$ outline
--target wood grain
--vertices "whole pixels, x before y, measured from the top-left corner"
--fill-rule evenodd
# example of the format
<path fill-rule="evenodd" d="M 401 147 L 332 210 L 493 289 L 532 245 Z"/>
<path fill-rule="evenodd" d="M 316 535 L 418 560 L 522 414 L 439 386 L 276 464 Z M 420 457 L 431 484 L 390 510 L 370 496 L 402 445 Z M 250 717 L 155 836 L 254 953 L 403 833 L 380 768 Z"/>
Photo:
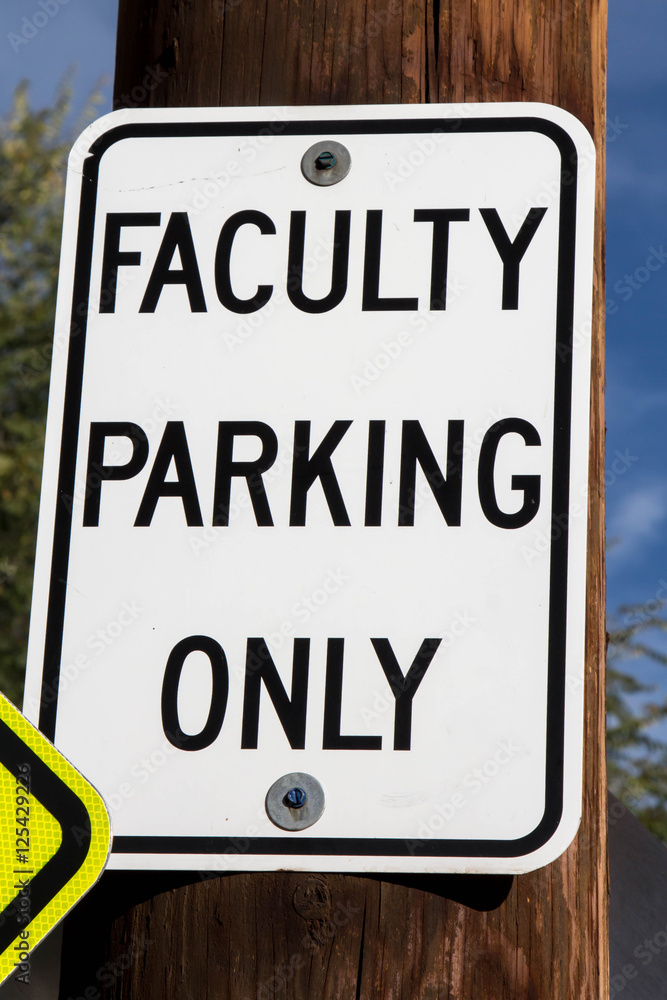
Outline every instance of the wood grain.
<path fill-rule="evenodd" d="M 561 859 L 537 872 L 521 877 L 366 877 L 349 875 L 237 874 L 213 877 L 111 873 L 68 924 L 62 997 L 82 996 L 89 985 L 105 997 L 249 1000 L 354 1000 L 548 1000 L 599 1000 L 608 996 L 608 948 L 605 761 L 604 756 L 604 532 L 603 313 L 606 0 L 403 0 L 158 0 L 120 0 L 116 92 L 118 103 L 153 106 L 504 101 L 541 101 L 560 105 L 580 118 L 593 134 L 598 150 L 598 201 L 593 348 L 585 712 L 584 819 L 577 839 Z M 108 985 L 100 983 L 99 970 L 106 961 L 115 970 Z M 161 82 L 153 88 L 138 87 L 150 68 Z"/>

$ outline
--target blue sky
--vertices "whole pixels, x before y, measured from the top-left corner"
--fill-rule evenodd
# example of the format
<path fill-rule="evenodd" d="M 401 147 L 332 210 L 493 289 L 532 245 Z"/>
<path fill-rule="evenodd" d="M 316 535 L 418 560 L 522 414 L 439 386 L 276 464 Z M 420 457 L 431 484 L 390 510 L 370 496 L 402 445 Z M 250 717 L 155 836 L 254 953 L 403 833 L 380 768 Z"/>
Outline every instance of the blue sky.
<path fill-rule="evenodd" d="M 664 54 L 667 31 L 667 5 L 659 0 L 610 0 L 609 37 L 608 136 L 607 296 L 608 302 L 607 343 L 608 370 L 607 423 L 608 536 L 614 543 L 608 554 L 609 611 L 624 604 L 652 602 L 667 580 L 667 350 L 665 307 L 667 296 L 667 110 L 664 97 L 667 81 L 667 61 Z M 58 81 L 69 67 L 76 68 L 76 98 L 79 105 L 102 80 L 106 104 L 101 110 L 110 109 L 115 40 L 117 0 L 1 0 L 0 23 L 0 112 L 8 106 L 13 88 L 22 77 L 30 80 L 33 104 L 50 104 Z M 658 679 L 662 675 L 646 666 L 646 676 Z"/>
<path fill-rule="evenodd" d="M 0 110 L 6 107 L 16 83 L 23 78 L 30 80 L 33 103 L 37 106 L 51 103 L 58 82 L 69 68 L 76 68 L 76 93 L 80 105 L 101 79 L 106 78 L 106 86 L 102 89 L 108 101 L 105 110 L 110 110 L 114 60 L 118 0 L 40 0 L 2 0 L 0 11 Z"/>
<path fill-rule="evenodd" d="M 667 71 L 664 51 L 667 34 L 667 5 L 656 0 L 611 0 L 609 27 L 607 273 L 607 408 L 608 540 L 608 608 L 611 613 L 621 604 L 638 603 L 651 610 L 657 597 L 667 597 L 667 326 L 665 315 L 667 293 L 667 187 L 667 113 L 664 100 Z M 667 687 L 667 676 L 662 668 L 643 665 L 640 672 L 647 679 Z M 618 452 L 626 458 L 616 464 L 626 471 L 614 476 L 613 462 Z M 659 636 L 653 640 L 667 648 Z"/>

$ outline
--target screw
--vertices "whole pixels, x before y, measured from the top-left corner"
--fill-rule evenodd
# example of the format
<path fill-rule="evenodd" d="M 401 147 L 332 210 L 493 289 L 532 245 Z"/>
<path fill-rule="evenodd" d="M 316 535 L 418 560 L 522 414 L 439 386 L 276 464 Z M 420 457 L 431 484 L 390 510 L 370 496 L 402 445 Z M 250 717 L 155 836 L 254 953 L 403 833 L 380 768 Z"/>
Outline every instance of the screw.
<path fill-rule="evenodd" d="M 288 791 L 285 797 L 285 803 L 288 807 L 298 809 L 302 807 L 305 803 L 307 798 L 306 792 L 300 787 L 295 787 Z"/>
<path fill-rule="evenodd" d="M 329 151 L 322 151 L 315 160 L 315 167 L 319 170 L 328 170 L 334 167 L 336 163 L 336 158 L 334 154 Z"/>

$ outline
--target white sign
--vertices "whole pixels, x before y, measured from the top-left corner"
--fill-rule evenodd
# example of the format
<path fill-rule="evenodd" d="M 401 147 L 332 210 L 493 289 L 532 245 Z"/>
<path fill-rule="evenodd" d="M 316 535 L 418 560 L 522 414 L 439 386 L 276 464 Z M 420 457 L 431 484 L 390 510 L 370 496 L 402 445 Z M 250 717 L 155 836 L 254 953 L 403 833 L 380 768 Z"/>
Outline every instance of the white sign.
<path fill-rule="evenodd" d="M 25 709 L 109 803 L 115 833 L 110 867 L 378 871 L 523 872 L 551 862 L 569 845 L 580 817 L 589 373 L 594 187 L 594 145 L 580 122 L 546 104 L 182 110 L 113 113 L 87 129 L 70 158 Z"/>

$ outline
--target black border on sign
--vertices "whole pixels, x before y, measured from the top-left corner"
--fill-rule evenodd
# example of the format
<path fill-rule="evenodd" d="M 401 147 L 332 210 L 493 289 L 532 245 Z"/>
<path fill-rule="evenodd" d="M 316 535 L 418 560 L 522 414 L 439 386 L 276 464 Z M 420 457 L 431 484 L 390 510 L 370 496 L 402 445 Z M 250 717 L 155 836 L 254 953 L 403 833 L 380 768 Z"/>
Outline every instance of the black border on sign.
<path fill-rule="evenodd" d="M 566 525 L 551 541 L 547 697 L 545 811 L 534 831 L 516 840 L 429 840 L 420 843 L 403 839 L 355 838 L 243 837 L 247 850 L 239 851 L 237 837 L 121 836 L 113 838 L 113 854 L 223 854 L 442 858 L 451 857 L 486 857 L 513 858 L 532 853 L 547 843 L 559 826 L 563 811 L 567 581 L 575 262 L 578 156 L 574 141 L 562 127 L 545 118 L 528 117 L 443 119 L 439 118 L 281 122 L 280 134 L 293 136 L 378 134 L 471 133 L 539 133 L 554 142 L 561 156 L 560 212 L 558 257 L 552 486 L 552 522 Z M 272 121 L 245 122 L 129 123 L 112 128 L 93 143 L 84 162 L 79 214 L 56 511 L 46 632 L 42 690 L 52 694 L 58 690 L 73 509 L 63 498 L 74 495 L 75 477 L 98 177 L 102 156 L 113 145 L 125 139 L 140 138 L 246 137 L 276 131 Z M 42 697 L 39 726 L 51 740 L 55 738 L 57 702 L 54 696 L 47 704 Z"/>

